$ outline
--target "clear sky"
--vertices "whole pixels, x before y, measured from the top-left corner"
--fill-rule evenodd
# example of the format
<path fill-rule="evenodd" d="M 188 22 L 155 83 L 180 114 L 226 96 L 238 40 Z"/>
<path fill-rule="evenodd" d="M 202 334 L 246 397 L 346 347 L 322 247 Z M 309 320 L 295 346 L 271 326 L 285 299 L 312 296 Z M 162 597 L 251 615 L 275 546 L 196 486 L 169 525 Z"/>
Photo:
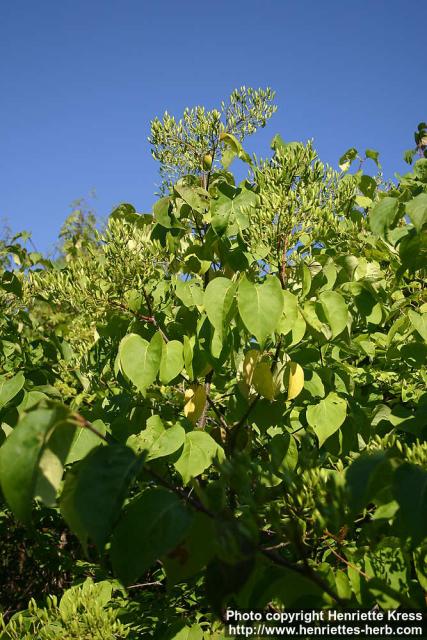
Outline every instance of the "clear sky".
<path fill-rule="evenodd" d="M 72 201 L 96 189 L 94 208 L 103 217 L 120 201 L 132 202 L 142 212 L 151 210 L 158 179 L 157 166 L 150 156 L 147 140 L 150 119 L 166 110 L 179 116 L 184 107 L 200 103 L 212 108 L 236 86 L 270 86 L 277 91 L 278 110 L 267 128 L 255 136 L 248 149 L 266 155 L 270 139 L 279 131 L 285 140 L 314 140 L 322 159 L 334 165 L 348 147 L 379 149 L 387 177 L 403 170 L 402 151 L 411 146 L 414 127 L 427 117 L 427 0 L 344 0 L 234 0 L 210 2 L 192 0 L 0 0 L 0 218 L 7 218 L 13 230 L 31 230 L 38 249 L 51 248 Z"/>

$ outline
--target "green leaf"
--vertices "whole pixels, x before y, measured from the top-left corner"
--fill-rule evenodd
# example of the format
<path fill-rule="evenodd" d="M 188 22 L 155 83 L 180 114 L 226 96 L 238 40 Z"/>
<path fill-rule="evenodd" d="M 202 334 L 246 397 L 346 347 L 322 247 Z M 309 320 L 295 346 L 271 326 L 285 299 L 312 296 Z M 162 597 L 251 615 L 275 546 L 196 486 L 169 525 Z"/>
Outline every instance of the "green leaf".
<path fill-rule="evenodd" d="M 68 408 L 59 404 L 50 403 L 43 407 L 30 412 L 20 421 L 0 448 L 0 479 L 3 493 L 10 507 L 18 519 L 28 523 L 31 513 L 33 498 L 40 497 L 49 506 L 53 505 L 62 477 L 64 464 L 69 452 L 75 434 L 75 423 L 71 419 L 71 414 Z"/>
<path fill-rule="evenodd" d="M 423 545 L 414 551 L 413 558 L 414 556 L 414 564 L 417 578 L 421 586 L 426 593 L 427 591 L 427 545 Z"/>
<path fill-rule="evenodd" d="M 283 314 L 280 320 L 277 328 L 278 332 L 285 336 L 288 333 L 293 329 L 294 325 L 297 320 L 298 316 L 298 301 L 296 296 L 290 292 L 285 289 L 282 293 L 284 300 Z"/>
<path fill-rule="evenodd" d="M 347 470 L 346 475 L 346 479 L 349 492 L 349 504 L 354 514 L 361 512 L 366 506 L 376 498 L 377 493 L 381 492 L 391 481 L 390 469 L 390 464 L 384 452 L 380 451 L 373 454 L 363 454 L 353 462 Z"/>
<path fill-rule="evenodd" d="M 333 433 L 335 433 L 345 421 L 347 410 L 347 405 L 346 401 L 338 396 L 335 392 L 331 392 L 316 405 L 312 405 L 307 408 L 306 415 L 308 423 L 314 430 L 318 438 L 320 447 Z"/>
<path fill-rule="evenodd" d="M 412 164 L 413 159 L 416 153 L 416 149 L 408 149 L 407 151 L 406 149 L 403 155 L 404 161 L 408 164 Z"/>
<path fill-rule="evenodd" d="M 83 459 L 93 448 L 104 445 L 106 443 L 97 435 L 88 429 L 83 427 L 78 428 L 71 447 L 70 451 L 66 460 L 66 464 L 70 464 Z M 92 424 L 93 426 L 100 434 L 105 436 L 106 432 L 106 427 L 102 420 L 97 419 Z"/>
<path fill-rule="evenodd" d="M 144 574 L 156 561 L 176 547 L 184 537 L 191 525 L 192 517 L 190 513 L 176 495 L 162 488 L 149 488 L 141 495 L 130 502 L 114 531 L 111 546 L 111 558 L 114 571 L 125 585 L 131 584 Z"/>
<path fill-rule="evenodd" d="M 184 443 L 185 437 L 185 430 L 181 425 L 177 424 L 171 427 L 166 428 L 159 416 L 151 416 L 147 421 L 146 429 L 142 431 L 138 434 L 132 435 L 128 438 L 127 445 L 131 447 L 136 453 L 147 452 L 145 459 L 148 461 L 171 455 L 180 449 Z"/>
<path fill-rule="evenodd" d="M 386 240 L 388 231 L 396 222 L 400 212 L 399 201 L 397 198 L 387 196 L 379 201 L 370 211 L 369 216 L 370 227 L 373 232 Z"/>
<path fill-rule="evenodd" d="M 4 407 L 7 403 L 15 397 L 23 387 L 25 382 L 24 375 L 20 372 L 12 378 L 7 379 L 6 376 L 0 376 L 0 408 Z"/>
<path fill-rule="evenodd" d="M 405 210 L 418 233 L 422 228 L 427 221 L 427 193 L 421 193 L 411 200 L 405 204 Z"/>
<path fill-rule="evenodd" d="M 288 433 L 276 434 L 269 443 L 269 448 L 271 455 L 271 462 L 274 473 L 287 473 L 295 469 L 298 461 L 298 449 L 294 437 Z"/>
<path fill-rule="evenodd" d="M 323 598 L 327 597 L 323 589 L 317 584 L 301 573 L 297 573 L 289 569 L 281 567 L 279 571 L 275 571 L 275 567 L 272 566 L 267 569 L 260 593 L 261 601 L 257 603 L 260 608 L 264 607 L 273 599 L 278 598 L 281 603 L 288 609 L 301 610 L 307 610 L 313 607 L 314 603 L 322 604 Z"/>
<path fill-rule="evenodd" d="M 203 214 L 207 209 L 209 205 L 209 194 L 204 188 L 185 185 L 178 182 L 174 187 L 175 192 L 193 209 L 198 212 Z"/>
<path fill-rule="evenodd" d="M 236 289 L 236 284 L 232 281 L 226 278 L 218 277 L 211 280 L 206 289 L 204 295 L 204 305 L 208 318 L 215 329 L 220 340 L 222 341 L 230 323 L 232 312 L 232 306 Z"/>
<path fill-rule="evenodd" d="M 210 466 L 215 458 L 222 460 L 224 456 L 223 450 L 208 433 L 201 431 L 193 431 L 186 434 L 183 450 L 179 459 L 175 462 L 174 466 L 180 474 L 183 480 L 185 485 L 193 478 L 198 476 Z"/>
<path fill-rule="evenodd" d="M 416 545 L 427 536 L 427 471 L 419 466 L 405 462 L 395 471 L 393 487 L 394 496 L 400 507 L 399 511 L 401 526 L 407 535 L 411 536 Z"/>
<path fill-rule="evenodd" d="M 399 254 L 403 264 L 404 268 L 412 272 L 424 268 L 427 262 L 427 230 L 423 228 L 419 234 L 414 228 L 410 233 L 403 238 L 399 244 Z"/>
<path fill-rule="evenodd" d="M 328 323 L 332 330 L 332 337 L 334 338 L 337 336 L 346 328 L 349 316 L 347 306 L 343 297 L 337 291 L 323 291 L 319 296 L 322 307 Z"/>
<path fill-rule="evenodd" d="M 377 166 L 378 167 L 380 168 L 381 166 L 379 162 L 379 152 L 375 150 L 371 149 L 366 149 L 365 154 L 366 158 L 369 158 L 373 160 Z"/>
<path fill-rule="evenodd" d="M 178 633 L 172 636 L 166 640 L 203 640 L 204 636 L 202 627 L 198 624 L 194 624 L 190 627 L 186 626 L 181 629 Z"/>
<path fill-rule="evenodd" d="M 306 370 L 305 375 L 304 385 L 304 389 L 313 397 L 324 397 L 325 393 L 325 389 L 322 380 L 316 371 Z"/>
<path fill-rule="evenodd" d="M 361 315 L 365 317 L 368 322 L 374 324 L 380 324 L 382 319 L 382 312 L 381 305 L 376 300 L 370 291 L 366 289 L 362 289 L 359 295 L 354 298 L 354 301 L 358 310 Z"/>
<path fill-rule="evenodd" d="M 302 283 L 302 290 L 301 292 L 302 298 L 306 297 L 311 289 L 312 281 L 311 273 L 309 268 L 305 262 L 301 262 L 300 271 Z"/>
<path fill-rule="evenodd" d="M 215 525 L 214 520 L 203 513 L 197 512 L 194 516 L 192 524 L 184 539 L 177 548 L 162 558 L 168 580 L 168 584 L 174 584 L 198 573 L 208 564 L 215 554 L 213 542 L 215 535 Z"/>
<path fill-rule="evenodd" d="M 292 327 L 292 340 L 290 346 L 298 344 L 304 337 L 306 330 L 306 323 L 304 318 L 300 310 L 298 309 L 297 317 Z"/>
<path fill-rule="evenodd" d="M 365 196 L 357 195 L 355 199 L 357 205 L 365 209 L 367 209 L 372 205 L 372 201 L 371 198 Z"/>
<path fill-rule="evenodd" d="M 152 384 L 156 378 L 160 365 L 162 353 L 162 338 L 160 334 L 156 332 L 150 342 L 150 343 L 137 334 L 129 334 L 121 340 L 118 353 L 121 369 L 125 376 L 143 393 L 148 386 Z"/>
<path fill-rule="evenodd" d="M 144 301 L 143 294 L 133 288 L 125 293 L 124 299 L 128 308 L 135 313 L 139 311 L 143 305 Z"/>
<path fill-rule="evenodd" d="M 220 141 L 229 148 L 223 153 L 222 163 L 224 168 L 226 170 L 236 156 L 245 162 L 251 165 L 252 161 L 250 157 L 244 150 L 242 145 L 238 139 L 233 135 L 229 133 L 222 133 L 220 136 Z"/>
<path fill-rule="evenodd" d="M 171 201 L 169 197 L 163 197 L 157 201 L 154 205 L 153 210 L 154 219 L 163 227 L 167 229 L 179 228 L 183 228 L 182 224 L 177 220 L 175 216 L 172 212 L 172 206 Z"/>
<path fill-rule="evenodd" d="M 130 448 L 119 445 L 109 445 L 104 447 L 99 447 L 93 450 L 67 473 L 60 501 L 60 507 L 61 513 L 73 532 L 77 535 L 84 546 L 90 538 L 97 546 L 98 550 L 102 552 L 110 536 L 130 486 L 138 469 L 138 462 L 134 453 Z"/>
<path fill-rule="evenodd" d="M 190 338 L 186 335 L 184 335 L 183 344 L 183 352 L 185 368 L 188 375 L 190 379 L 194 379 L 193 362 L 195 341 L 194 337 Z"/>
<path fill-rule="evenodd" d="M 190 308 L 195 306 L 199 306 L 203 304 L 203 290 L 199 281 L 192 279 L 185 281 L 178 277 L 175 283 L 176 296 L 182 301 L 185 306 Z"/>
<path fill-rule="evenodd" d="M 407 592 L 409 563 L 407 562 L 406 555 L 399 540 L 395 538 L 390 538 L 384 537 L 377 546 L 364 555 L 365 566 L 364 569 L 369 579 L 368 586 L 378 602 L 386 609 L 392 609 L 398 607 L 401 602 L 401 596 Z"/>
<path fill-rule="evenodd" d="M 237 188 L 226 183 L 221 183 L 218 188 L 219 196 L 211 202 L 211 223 L 216 235 L 221 236 L 227 232 L 227 236 L 237 235 L 240 232 L 249 227 L 249 213 L 256 205 L 258 201 L 258 196 L 251 189 L 239 187 Z"/>
<path fill-rule="evenodd" d="M 411 309 L 407 312 L 411 323 L 415 330 L 419 333 L 423 340 L 427 342 L 427 313 L 419 314 Z"/>
<path fill-rule="evenodd" d="M 162 356 L 160 364 L 160 372 L 159 376 L 160 380 L 164 385 L 169 383 L 180 374 L 184 366 L 183 349 L 183 344 L 175 339 L 166 343 L 163 341 L 162 352 Z"/>
<path fill-rule="evenodd" d="M 171 202 L 169 197 L 163 197 L 157 201 L 154 205 L 153 210 L 154 217 L 157 222 L 166 228 L 173 228 L 172 220 L 169 214 L 171 207 Z"/>
<path fill-rule="evenodd" d="M 343 154 L 339 160 L 339 168 L 343 171 L 347 171 L 349 168 L 352 162 L 356 159 L 357 155 L 357 149 L 353 148 L 350 148 Z"/>
<path fill-rule="evenodd" d="M 375 194 L 377 188 L 377 184 L 375 180 L 371 177 L 367 175 L 361 175 L 359 182 L 359 187 L 364 196 L 366 196 L 371 202 Z"/>
<path fill-rule="evenodd" d="M 264 345 L 266 340 L 277 328 L 283 312 L 284 301 L 282 291 L 279 280 L 274 276 L 267 276 L 263 284 L 257 286 L 251 282 L 244 276 L 240 282 L 238 292 L 238 308 L 242 320 L 249 332 L 253 334 L 257 339 L 260 345 Z"/>
<path fill-rule="evenodd" d="M 325 320 L 323 309 L 321 305 L 312 301 L 305 301 L 301 310 L 302 315 L 309 326 L 316 332 L 324 335 L 326 339 L 330 339 L 332 334 L 329 326 L 322 320 Z M 319 314 L 321 317 L 320 319 Z"/>
<path fill-rule="evenodd" d="M 0 278 L 0 287 L 4 289 L 6 292 L 11 293 L 20 298 L 22 298 L 22 284 L 20 280 L 14 272 L 10 271 L 5 271 Z"/>

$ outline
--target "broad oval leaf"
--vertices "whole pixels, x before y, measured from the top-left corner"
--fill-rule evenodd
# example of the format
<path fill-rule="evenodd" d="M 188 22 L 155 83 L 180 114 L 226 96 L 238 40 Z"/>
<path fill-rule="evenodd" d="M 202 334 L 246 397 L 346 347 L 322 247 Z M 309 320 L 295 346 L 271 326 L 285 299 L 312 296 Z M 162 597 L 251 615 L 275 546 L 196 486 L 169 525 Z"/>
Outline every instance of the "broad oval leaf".
<path fill-rule="evenodd" d="M 257 285 L 251 282 L 244 276 L 239 284 L 238 293 L 238 307 L 240 316 L 248 331 L 253 334 L 262 346 L 266 340 L 277 328 L 283 312 L 284 301 L 281 286 L 277 277 L 273 276 L 268 276 L 263 283 Z"/>
<path fill-rule="evenodd" d="M 336 291 L 323 291 L 319 296 L 322 307 L 328 323 L 332 331 L 332 339 L 337 336 L 346 328 L 349 315 L 347 305 L 342 295 Z"/>
<path fill-rule="evenodd" d="M 111 548 L 111 558 L 114 571 L 123 583 L 128 585 L 134 582 L 140 577 L 161 557 L 177 546 L 184 537 L 191 525 L 192 515 L 177 496 L 164 488 L 150 488 L 129 503 L 113 534 Z"/>
<path fill-rule="evenodd" d="M 185 281 L 180 278 L 177 278 L 175 284 L 175 291 L 177 296 L 183 303 L 187 307 L 200 306 L 203 302 L 203 290 L 199 281 L 195 279 L 191 279 Z"/>
<path fill-rule="evenodd" d="M 369 214 L 369 219 L 371 230 L 382 238 L 386 238 L 388 231 L 396 221 L 399 214 L 399 200 L 396 198 L 387 196 L 379 201 L 371 210 Z"/>
<path fill-rule="evenodd" d="M 167 343 L 163 342 L 161 362 L 160 363 L 160 371 L 159 376 L 160 380 L 164 385 L 169 383 L 180 374 L 184 366 L 183 348 L 183 344 L 176 340 L 172 340 Z"/>
<path fill-rule="evenodd" d="M 356 148 L 350 148 L 340 157 L 339 162 L 339 168 L 344 172 L 348 170 L 351 164 L 356 158 L 358 153 Z"/>
<path fill-rule="evenodd" d="M 199 624 L 195 623 L 191 627 L 185 626 L 180 629 L 177 633 L 172 636 L 168 637 L 167 640 L 203 640 L 204 636 L 203 629 Z"/>
<path fill-rule="evenodd" d="M 401 525 L 405 532 L 413 539 L 416 544 L 420 542 L 427 537 L 427 471 L 419 466 L 405 462 L 396 471 L 394 477 L 394 495 L 400 507 L 400 513 Z"/>
<path fill-rule="evenodd" d="M 202 512 L 195 512 L 191 527 L 182 541 L 177 548 L 163 557 L 162 562 L 166 571 L 168 584 L 172 585 L 198 573 L 208 564 L 215 554 L 215 549 L 212 542 L 216 533 L 215 528 L 215 520 L 208 516 Z"/>
<path fill-rule="evenodd" d="M 229 133 L 224 132 L 220 134 L 220 141 L 228 147 L 223 153 L 222 158 L 222 162 L 224 169 L 228 168 L 232 161 L 236 156 L 248 164 L 252 164 L 252 161 L 248 153 L 244 151 L 243 147 L 240 141 L 233 135 Z"/>
<path fill-rule="evenodd" d="M 298 301 L 296 296 L 290 292 L 285 289 L 282 293 L 284 300 L 283 314 L 280 320 L 278 327 L 278 332 L 284 335 L 292 331 L 298 317 Z"/>
<path fill-rule="evenodd" d="M 75 430 L 75 423 L 71 418 L 71 413 L 68 408 L 58 403 L 50 403 L 43 407 L 31 411 L 23 417 L 0 448 L 0 480 L 3 493 L 10 507 L 18 519 L 27 522 L 30 518 L 33 498 L 38 496 L 50 507 L 53 503 L 62 478 L 64 464 L 73 441 Z"/>
<path fill-rule="evenodd" d="M 122 339 L 119 346 L 119 359 L 121 369 L 127 378 L 143 393 L 148 386 L 152 384 L 156 378 L 160 365 L 162 353 L 162 339 L 160 333 L 155 333 L 150 343 L 137 334 L 129 334 Z"/>
<path fill-rule="evenodd" d="M 294 437 L 286 432 L 285 433 L 277 434 L 273 437 L 269 444 L 269 449 L 271 453 L 271 461 L 274 473 L 286 473 L 295 469 L 298 462 L 298 448 Z"/>
<path fill-rule="evenodd" d="M 210 466 L 217 456 L 220 461 L 224 456 L 223 450 L 209 434 L 203 431 L 193 431 L 186 434 L 183 450 L 180 457 L 175 463 L 175 467 L 182 477 L 184 484 L 186 484 L 193 478 L 198 476 Z"/>
<path fill-rule="evenodd" d="M 427 313 L 419 314 L 411 309 L 407 312 L 411 323 L 415 330 L 419 333 L 423 340 L 427 342 Z"/>
<path fill-rule="evenodd" d="M 337 395 L 335 392 L 331 392 L 316 405 L 312 405 L 307 408 L 306 415 L 308 423 L 313 429 L 318 439 L 320 447 L 333 433 L 335 433 L 345 421 L 347 410 L 347 404 L 345 400 Z"/>
<path fill-rule="evenodd" d="M 17 395 L 24 385 L 25 381 L 24 375 L 20 372 L 13 377 L 8 379 L 4 376 L 0 376 L 0 409 L 4 406 Z"/>
<path fill-rule="evenodd" d="M 66 460 L 66 464 L 70 464 L 82 459 L 96 447 L 105 445 L 105 442 L 97 435 L 92 431 L 83 427 L 78 427 L 69 453 Z M 105 436 L 106 432 L 106 426 L 103 421 L 98 419 L 93 422 L 92 424 L 99 434 Z"/>
<path fill-rule="evenodd" d="M 138 468 L 137 458 L 131 448 L 120 445 L 110 445 L 94 449 L 79 463 L 67 473 L 60 501 L 60 511 L 73 532 L 77 535 L 84 547 L 89 539 L 93 540 L 97 546 L 99 551 L 102 552 L 114 526 L 130 485 Z"/>
<path fill-rule="evenodd" d="M 423 227 L 427 222 L 427 193 L 421 193 L 407 203 L 405 207 L 407 213 L 410 219 L 418 233 L 420 232 Z"/>
<path fill-rule="evenodd" d="M 185 436 L 185 430 L 181 425 L 177 424 L 171 427 L 166 428 L 159 416 L 152 416 L 147 421 L 146 428 L 138 434 L 131 435 L 127 441 L 127 445 L 131 447 L 136 453 L 146 452 L 146 459 L 147 461 L 171 455 L 180 449 L 184 442 Z"/>
<path fill-rule="evenodd" d="M 209 320 L 218 334 L 220 340 L 222 340 L 230 322 L 233 302 L 236 286 L 234 282 L 226 278 L 220 277 L 212 279 L 209 283 L 204 293 L 204 306 Z"/>
<path fill-rule="evenodd" d="M 194 210 L 203 214 L 209 206 L 210 193 L 201 187 L 190 186 L 186 185 L 180 181 L 174 185 L 174 191 Z"/>

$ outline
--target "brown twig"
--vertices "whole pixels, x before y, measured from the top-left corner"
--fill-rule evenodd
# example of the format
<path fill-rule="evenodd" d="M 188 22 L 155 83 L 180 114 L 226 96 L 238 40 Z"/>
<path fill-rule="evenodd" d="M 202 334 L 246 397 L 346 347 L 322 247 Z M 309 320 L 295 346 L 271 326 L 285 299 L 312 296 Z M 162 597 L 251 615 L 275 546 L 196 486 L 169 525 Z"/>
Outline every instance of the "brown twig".
<path fill-rule="evenodd" d="M 326 544 L 328 548 L 332 553 L 335 557 L 348 567 L 352 568 L 356 571 L 368 581 L 370 580 L 369 576 L 354 564 L 349 561 L 343 556 L 339 553 L 326 541 Z M 340 538 L 332 534 L 326 529 L 324 537 L 332 537 L 335 541 L 340 542 Z"/>
<path fill-rule="evenodd" d="M 282 238 L 279 243 L 281 246 L 281 256 L 280 279 L 283 290 L 285 288 L 286 284 L 287 277 L 286 273 L 287 261 L 288 237 L 285 236 L 282 244 Z"/>
<path fill-rule="evenodd" d="M 161 582 L 159 581 L 156 581 L 152 582 L 140 583 L 128 586 L 127 589 L 134 589 L 138 588 L 141 589 L 148 588 L 157 587 L 161 588 L 166 586 Z"/>

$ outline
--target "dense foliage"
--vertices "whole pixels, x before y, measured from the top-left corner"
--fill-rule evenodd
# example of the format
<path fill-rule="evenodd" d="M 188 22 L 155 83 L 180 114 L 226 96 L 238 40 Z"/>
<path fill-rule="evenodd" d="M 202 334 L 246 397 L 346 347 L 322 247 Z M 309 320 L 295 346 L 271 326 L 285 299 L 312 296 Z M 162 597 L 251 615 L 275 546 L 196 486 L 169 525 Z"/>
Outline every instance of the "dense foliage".
<path fill-rule="evenodd" d="M 33 530 L 42 517 L 52 517 L 75 553 L 75 535 L 81 542 L 80 571 L 67 567 L 64 587 L 94 577 L 40 611 L 33 601 L 23 618 L 13 617 L 3 637 L 83 638 L 95 619 L 110 632 L 102 638 L 189 637 L 219 638 L 225 608 L 308 607 L 424 608 L 427 589 L 427 405 L 426 380 L 427 302 L 425 298 L 427 243 L 427 162 L 421 137 L 412 171 L 391 184 L 383 181 L 377 151 L 346 151 L 337 172 L 320 161 L 312 145 L 273 139 L 271 157 L 260 160 L 245 153 L 241 142 L 273 115 L 272 92 L 241 89 L 218 111 L 188 110 L 179 123 L 169 116 L 152 122 L 152 154 L 162 163 L 163 194 L 150 214 L 140 214 L 128 203 L 114 210 L 102 233 L 75 214 L 60 260 L 50 260 L 25 248 L 25 236 L 4 244 L 0 261 L 0 437 L 0 476 L 4 513 Z M 229 166 L 235 158 L 247 164 L 249 176 L 237 185 Z"/>

